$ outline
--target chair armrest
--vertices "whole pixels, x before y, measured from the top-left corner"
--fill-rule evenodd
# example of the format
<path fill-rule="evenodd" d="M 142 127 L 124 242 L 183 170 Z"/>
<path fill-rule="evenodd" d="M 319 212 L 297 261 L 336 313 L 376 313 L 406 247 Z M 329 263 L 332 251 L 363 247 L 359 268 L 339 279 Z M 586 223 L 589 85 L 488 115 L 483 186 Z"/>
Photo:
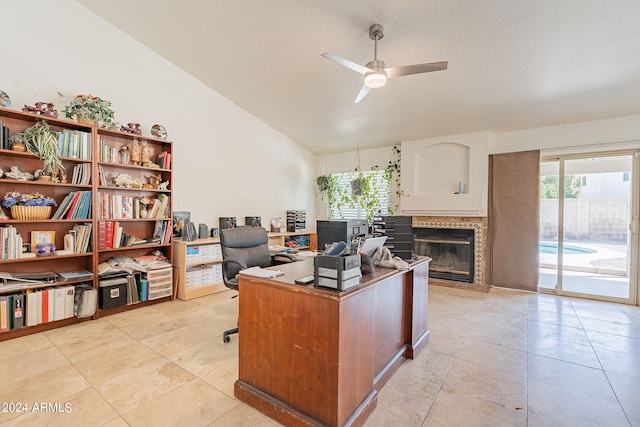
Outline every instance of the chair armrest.
<path fill-rule="evenodd" d="M 231 289 L 238 290 L 238 282 L 236 278 L 228 278 L 227 266 L 230 264 L 234 264 L 239 266 L 240 270 L 248 268 L 246 264 L 242 262 L 234 260 L 223 260 L 221 266 L 222 264 L 222 271 L 223 281 L 226 287 Z"/>
<path fill-rule="evenodd" d="M 242 269 L 240 270 L 245 269 L 249 267 L 244 263 L 243 262 L 229 259 L 227 260 L 223 260 L 222 262 L 222 266 L 224 269 L 226 265 L 229 264 L 236 264 L 241 267 L 239 268 Z"/>

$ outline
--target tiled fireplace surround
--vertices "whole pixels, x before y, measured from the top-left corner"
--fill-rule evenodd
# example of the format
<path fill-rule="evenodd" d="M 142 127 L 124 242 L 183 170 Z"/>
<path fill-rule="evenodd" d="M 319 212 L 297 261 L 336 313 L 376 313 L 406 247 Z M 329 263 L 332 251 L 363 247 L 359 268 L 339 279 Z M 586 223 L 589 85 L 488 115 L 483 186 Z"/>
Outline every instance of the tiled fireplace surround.
<path fill-rule="evenodd" d="M 488 225 L 487 217 L 469 217 L 447 216 L 412 216 L 412 228 L 419 228 L 454 229 L 470 229 L 474 231 L 474 283 L 467 283 L 435 278 L 430 278 L 430 283 L 437 285 L 484 292 L 488 292 L 490 288 L 486 281 L 487 253 L 487 247 Z"/>

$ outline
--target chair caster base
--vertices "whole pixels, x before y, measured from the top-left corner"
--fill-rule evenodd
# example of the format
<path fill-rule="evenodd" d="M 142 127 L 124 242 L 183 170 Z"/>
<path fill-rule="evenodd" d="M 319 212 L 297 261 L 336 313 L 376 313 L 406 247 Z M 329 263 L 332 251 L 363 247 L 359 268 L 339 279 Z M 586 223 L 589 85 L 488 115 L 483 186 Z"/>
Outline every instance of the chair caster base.
<path fill-rule="evenodd" d="M 229 330 L 223 332 L 223 342 L 226 343 L 230 342 L 230 335 L 235 334 L 237 334 L 239 331 L 238 327 L 233 329 Z"/>

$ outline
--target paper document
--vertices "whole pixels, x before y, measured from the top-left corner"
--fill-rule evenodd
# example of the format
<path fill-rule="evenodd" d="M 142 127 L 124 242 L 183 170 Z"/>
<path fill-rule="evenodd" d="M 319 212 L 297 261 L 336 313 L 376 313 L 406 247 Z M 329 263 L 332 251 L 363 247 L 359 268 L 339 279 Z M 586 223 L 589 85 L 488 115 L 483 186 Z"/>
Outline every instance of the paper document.
<path fill-rule="evenodd" d="M 242 270 L 240 270 L 240 274 L 248 275 L 256 277 L 265 278 L 270 278 L 282 275 L 284 275 L 284 272 L 277 270 L 273 270 L 261 268 L 256 266 L 257 267 L 252 267 Z"/>

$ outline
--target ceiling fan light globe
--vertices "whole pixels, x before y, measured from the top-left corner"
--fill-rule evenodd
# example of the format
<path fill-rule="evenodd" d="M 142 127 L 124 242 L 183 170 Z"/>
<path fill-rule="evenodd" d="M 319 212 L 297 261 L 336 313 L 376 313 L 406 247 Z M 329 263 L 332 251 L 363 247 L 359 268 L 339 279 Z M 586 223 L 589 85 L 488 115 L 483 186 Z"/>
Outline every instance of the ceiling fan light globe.
<path fill-rule="evenodd" d="M 374 71 L 366 74 L 364 83 L 367 87 L 372 88 L 378 88 L 383 86 L 386 84 L 387 78 L 386 74 L 383 72 Z"/>

